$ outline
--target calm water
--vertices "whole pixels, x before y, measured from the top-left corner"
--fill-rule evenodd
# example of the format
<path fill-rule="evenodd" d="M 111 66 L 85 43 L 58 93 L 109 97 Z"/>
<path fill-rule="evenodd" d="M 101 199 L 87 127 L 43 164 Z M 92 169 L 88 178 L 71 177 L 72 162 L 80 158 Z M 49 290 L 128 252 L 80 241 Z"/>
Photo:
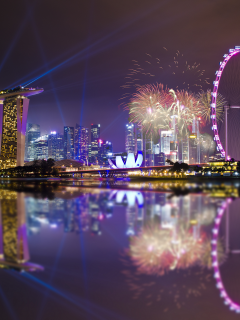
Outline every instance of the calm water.
<path fill-rule="evenodd" d="M 84 182 L 78 181 L 54 182 L 47 183 L 37 182 L 0 182 L 0 289 L 1 319 L 39 320 L 44 319 L 94 319 L 110 320 L 173 319 L 236 319 L 240 317 L 240 272 L 240 213 L 239 184 L 207 184 L 165 183 L 117 182 L 113 183 L 92 181 Z"/>

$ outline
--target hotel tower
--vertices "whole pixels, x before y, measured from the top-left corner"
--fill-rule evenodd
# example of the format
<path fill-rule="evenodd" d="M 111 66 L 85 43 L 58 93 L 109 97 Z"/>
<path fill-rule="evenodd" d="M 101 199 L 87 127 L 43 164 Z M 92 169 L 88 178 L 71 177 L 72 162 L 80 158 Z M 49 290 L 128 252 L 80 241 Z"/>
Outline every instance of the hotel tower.
<path fill-rule="evenodd" d="M 24 166 L 25 139 L 27 119 L 28 109 L 29 105 L 29 101 L 28 97 L 43 92 L 43 89 L 37 89 L 29 88 L 17 87 L 13 89 L 4 90 L 0 91 L 0 169 L 9 168 L 17 166 Z"/>

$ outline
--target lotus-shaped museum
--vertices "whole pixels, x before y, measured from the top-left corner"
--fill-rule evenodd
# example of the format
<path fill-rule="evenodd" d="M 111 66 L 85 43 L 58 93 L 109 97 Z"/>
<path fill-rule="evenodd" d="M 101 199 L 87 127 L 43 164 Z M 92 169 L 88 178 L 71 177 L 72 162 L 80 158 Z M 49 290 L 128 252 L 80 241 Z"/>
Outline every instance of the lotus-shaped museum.
<path fill-rule="evenodd" d="M 115 163 L 113 160 L 109 159 L 108 159 L 110 166 L 112 169 L 129 168 L 141 167 L 143 160 L 143 155 L 141 151 L 138 151 L 136 158 L 133 152 L 128 154 L 126 159 L 122 159 L 124 158 L 121 156 L 116 156 L 116 158 Z"/>

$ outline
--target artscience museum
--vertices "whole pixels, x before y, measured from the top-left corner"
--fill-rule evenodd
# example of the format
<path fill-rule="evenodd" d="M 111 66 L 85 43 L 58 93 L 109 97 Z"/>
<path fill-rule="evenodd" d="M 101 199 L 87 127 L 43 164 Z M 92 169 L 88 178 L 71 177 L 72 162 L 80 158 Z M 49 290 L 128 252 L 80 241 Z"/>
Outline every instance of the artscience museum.
<path fill-rule="evenodd" d="M 128 154 L 126 159 L 122 159 L 124 158 L 121 156 L 116 156 L 115 162 L 114 160 L 108 159 L 109 163 L 111 168 L 114 169 L 130 168 L 141 167 L 143 160 L 143 153 L 140 151 L 139 150 L 137 154 L 135 157 L 134 153 L 130 153 Z"/>

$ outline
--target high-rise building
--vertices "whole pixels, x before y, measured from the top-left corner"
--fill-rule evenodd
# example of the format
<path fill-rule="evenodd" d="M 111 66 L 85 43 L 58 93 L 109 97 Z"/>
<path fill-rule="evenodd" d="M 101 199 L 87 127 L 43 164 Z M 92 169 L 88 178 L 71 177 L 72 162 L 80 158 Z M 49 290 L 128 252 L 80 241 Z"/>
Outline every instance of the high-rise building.
<path fill-rule="evenodd" d="M 128 123 L 130 124 L 126 124 L 125 137 L 125 149 L 127 153 L 134 153 L 135 151 L 135 147 L 134 130 L 134 124 L 132 123 Z"/>
<path fill-rule="evenodd" d="M 173 132 L 171 131 L 161 131 L 161 135 L 160 139 L 161 143 L 160 142 L 161 146 L 161 152 L 165 153 L 165 155 L 170 155 L 170 142 L 172 141 L 173 137 Z"/>
<path fill-rule="evenodd" d="M 74 127 L 64 126 L 64 158 L 67 159 L 74 159 Z"/>
<path fill-rule="evenodd" d="M 99 155 L 100 153 L 99 162 L 100 164 L 105 165 L 109 165 L 108 160 L 109 159 L 112 157 L 113 153 L 112 143 L 110 141 L 102 140 L 100 138 L 99 142 L 99 146 L 100 150 Z"/>
<path fill-rule="evenodd" d="M 187 137 L 186 139 L 182 140 L 182 162 L 189 163 L 189 138 Z"/>
<path fill-rule="evenodd" d="M 88 154 L 89 136 L 89 129 L 78 125 L 79 124 L 76 124 L 75 133 L 75 159 L 78 160 L 83 161 L 86 165 L 88 161 Z"/>
<path fill-rule="evenodd" d="M 92 163 L 91 152 L 91 144 L 89 144 L 88 147 L 88 165 Z"/>
<path fill-rule="evenodd" d="M 34 159 L 48 159 L 48 135 L 44 135 L 40 137 L 33 142 L 34 154 Z"/>
<path fill-rule="evenodd" d="M 53 158 L 55 160 L 60 160 L 64 159 L 63 142 L 63 136 L 56 132 L 57 131 L 52 131 L 50 135 L 48 137 L 48 156 L 49 158 Z"/>
<path fill-rule="evenodd" d="M 25 142 L 25 160 L 28 161 L 32 161 L 34 160 L 34 156 L 33 143 L 36 139 L 40 137 L 40 127 L 38 124 L 34 124 L 28 123 L 27 126 Z"/>
<path fill-rule="evenodd" d="M 151 135 L 150 137 L 146 138 L 145 146 L 146 150 L 146 153 L 145 166 L 153 166 L 154 164 L 154 160 L 153 147 L 153 143 Z"/>
<path fill-rule="evenodd" d="M 100 124 L 92 124 L 91 127 L 91 161 L 89 162 L 94 163 L 98 163 L 99 152 L 99 148 L 100 130 Z"/>
<path fill-rule="evenodd" d="M 1 118 L 0 127 L 0 168 L 7 168 L 24 165 L 25 141 L 28 108 L 29 104 L 29 99 L 26 97 L 33 95 L 41 93 L 44 89 L 32 89 L 17 87 L 17 88 L 6 90 L 0 91 L 0 120 Z"/>
<path fill-rule="evenodd" d="M 177 143 L 175 134 L 173 130 L 168 130 L 170 131 L 161 131 L 160 137 L 161 151 L 162 152 L 167 156 L 167 158 L 173 161 L 176 161 L 178 157 L 178 143 Z"/>
<path fill-rule="evenodd" d="M 135 142 L 136 140 L 135 147 L 135 153 L 137 153 L 137 151 L 143 151 L 143 137 L 142 130 L 141 126 L 135 126 L 135 132 L 136 138 Z"/>

